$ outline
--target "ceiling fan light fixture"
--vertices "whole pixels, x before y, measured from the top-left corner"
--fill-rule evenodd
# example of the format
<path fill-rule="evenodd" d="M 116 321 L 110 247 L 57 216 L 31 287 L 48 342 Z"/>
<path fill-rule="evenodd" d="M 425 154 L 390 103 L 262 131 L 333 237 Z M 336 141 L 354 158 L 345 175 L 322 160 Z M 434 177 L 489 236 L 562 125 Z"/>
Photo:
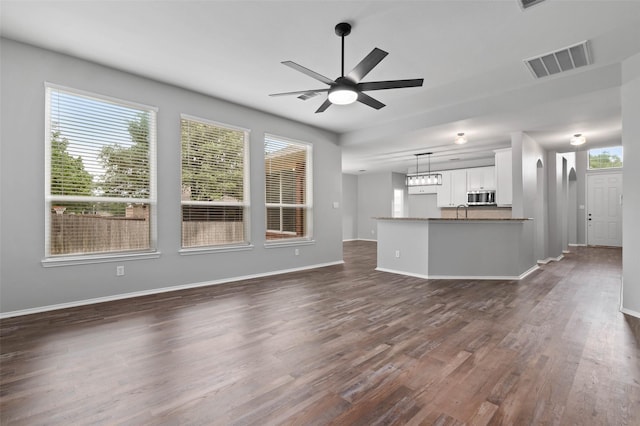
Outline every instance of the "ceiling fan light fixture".
<path fill-rule="evenodd" d="M 338 85 L 330 89 L 328 96 L 329 101 L 333 104 L 340 105 L 347 105 L 352 103 L 356 101 L 358 97 L 358 94 L 354 88 L 347 86 L 342 86 Z"/>
<path fill-rule="evenodd" d="M 574 134 L 574 136 L 570 138 L 570 144 L 575 146 L 584 144 L 586 141 L 586 139 L 584 135 L 577 133 L 579 134 Z"/>
<path fill-rule="evenodd" d="M 454 143 L 460 145 L 467 143 L 467 139 L 464 133 L 458 133 L 455 139 L 454 138 Z"/>

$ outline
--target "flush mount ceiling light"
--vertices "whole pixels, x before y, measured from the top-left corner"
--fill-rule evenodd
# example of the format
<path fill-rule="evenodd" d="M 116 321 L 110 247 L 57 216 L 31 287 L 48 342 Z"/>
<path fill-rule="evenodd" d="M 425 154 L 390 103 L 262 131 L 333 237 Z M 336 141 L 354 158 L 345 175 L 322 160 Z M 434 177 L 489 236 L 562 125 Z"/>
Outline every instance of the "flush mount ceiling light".
<path fill-rule="evenodd" d="M 430 173 L 430 160 L 432 152 L 427 153 L 415 154 L 416 160 L 416 173 L 414 174 L 407 175 L 406 180 L 406 186 L 425 186 L 442 185 L 442 174 L 438 173 Z M 428 171 L 426 174 L 422 173 L 423 174 L 419 173 L 418 158 L 423 155 L 427 155 L 429 159 Z"/>
<path fill-rule="evenodd" d="M 467 139 L 464 133 L 458 133 L 455 139 L 454 138 L 454 143 L 460 145 L 467 143 Z"/>
<path fill-rule="evenodd" d="M 586 140 L 585 136 L 579 133 L 570 138 L 570 144 L 576 146 L 584 144 L 586 141 Z"/>

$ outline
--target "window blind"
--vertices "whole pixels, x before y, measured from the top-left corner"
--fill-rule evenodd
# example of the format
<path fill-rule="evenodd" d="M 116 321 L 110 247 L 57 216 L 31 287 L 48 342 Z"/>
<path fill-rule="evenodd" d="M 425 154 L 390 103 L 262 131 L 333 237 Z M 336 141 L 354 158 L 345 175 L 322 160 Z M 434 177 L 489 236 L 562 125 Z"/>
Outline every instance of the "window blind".
<path fill-rule="evenodd" d="M 155 205 L 155 150 L 155 111 L 148 107 L 143 107 L 126 102 L 48 85 L 46 89 L 46 170 L 45 174 L 46 218 L 46 257 L 136 251 L 147 251 L 153 248 L 151 210 Z"/>
<path fill-rule="evenodd" d="M 266 207 L 266 240 L 278 240 L 294 238 L 310 238 L 311 182 L 310 164 L 311 158 L 311 145 L 267 135 L 264 142 L 265 154 L 265 185 Z"/>
<path fill-rule="evenodd" d="M 213 123 L 200 119 L 183 116 L 181 120 L 182 172 L 181 193 L 182 223 L 182 248 L 188 248 L 248 243 L 247 221 L 248 197 L 247 161 L 245 154 L 248 141 L 248 131 Z"/>

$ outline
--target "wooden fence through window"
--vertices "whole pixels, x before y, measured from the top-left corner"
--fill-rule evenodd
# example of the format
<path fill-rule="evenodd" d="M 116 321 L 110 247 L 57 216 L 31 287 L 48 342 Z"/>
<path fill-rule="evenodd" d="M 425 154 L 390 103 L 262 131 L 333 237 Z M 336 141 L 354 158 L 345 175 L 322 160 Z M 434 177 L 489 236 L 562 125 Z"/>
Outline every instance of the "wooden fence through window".
<path fill-rule="evenodd" d="M 50 250 L 51 255 L 102 253 L 138 250 L 150 249 L 150 233 L 149 220 L 142 218 L 135 218 L 113 217 L 94 215 L 57 214 L 53 213 L 51 217 L 51 227 Z M 245 233 L 243 221 L 184 221 L 182 225 L 182 247 L 194 247 L 211 246 L 245 242 Z"/>
<path fill-rule="evenodd" d="M 150 245 L 150 234 L 149 221 L 143 218 L 128 218 L 93 215 L 55 214 L 51 215 L 51 227 L 50 250 L 51 255 L 97 253 L 148 249 Z"/>

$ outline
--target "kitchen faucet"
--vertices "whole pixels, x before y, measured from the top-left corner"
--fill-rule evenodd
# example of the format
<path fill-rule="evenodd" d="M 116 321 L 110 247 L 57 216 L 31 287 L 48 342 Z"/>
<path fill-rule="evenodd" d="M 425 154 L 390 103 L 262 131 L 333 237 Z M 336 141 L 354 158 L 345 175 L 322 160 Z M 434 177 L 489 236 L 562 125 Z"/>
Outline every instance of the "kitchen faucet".
<path fill-rule="evenodd" d="M 458 215 L 459 211 L 459 208 L 462 207 L 465 209 L 465 219 L 468 219 L 468 206 L 464 204 L 461 204 L 456 207 L 456 219 L 459 219 Z"/>

